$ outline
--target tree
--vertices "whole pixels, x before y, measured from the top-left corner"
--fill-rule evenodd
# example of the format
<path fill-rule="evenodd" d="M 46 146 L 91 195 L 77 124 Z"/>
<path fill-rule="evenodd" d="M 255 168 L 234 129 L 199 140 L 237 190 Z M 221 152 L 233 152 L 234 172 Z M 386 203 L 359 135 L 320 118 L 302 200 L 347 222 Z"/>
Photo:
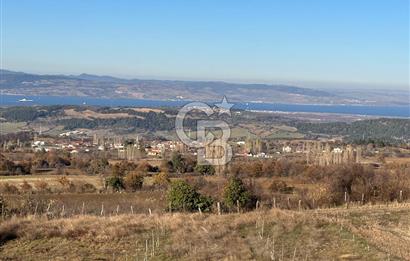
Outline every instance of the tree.
<path fill-rule="evenodd" d="M 173 170 L 177 172 L 178 173 L 184 173 L 185 171 L 185 165 L 184 160 L 181 154 L 177 152 L 176 152 L 172 154 L 171 162 L 173 167 Z"/>
<path fill-rule="evenodd" d="M 255 198 L 254 197 L 246 188 L 243 183 L 241 179 L 235 177 L 231 177 L 224 189 L 224 201 L 225 203 L 229 208 L 233 208 L 237 206 L 237 202 L 238 202 L 240 207 L 243 208 L 249 208 L 252 204 Z"/>
<path fill-rule="evenodd" d="M 168 202 L 172 210 L 183 211 L 197 211 L 200 207 L 201 211 L 210 211 L 213 201 L 210 197 L 203 196 L 187 183 L 181 180 L 179 180 L 172 183 L 167 196 Z"/>
<path fill-rule="evenodd" d="M 254 162 L 249 162 L 248 167 L 248 169 L 250 176 L 257 177 L 258 177 L 262 176 L 263 172 L 263 163 L 260 161 L 252 161 Z"/>
<path fill-rule="evenodd" d="M 142 173 L 138 172 L 131 172 L 127 174 L 124 180 L 124 184 L 126 189 L 127 189 L 134 192 L 135 191 L 142 188 L 143 183 L 144 179 Z"/>
<path fill-rule="evenodd" d="M 88 167 L 87 172 L 90 174 L 100 174 L 104 172 L 109 165 L 108 160 L 104 158 L 99 158 L 97 159 L 91 160 L 90 164 Z"/>
<path fill-rule="evenodd" d="M 119 191 L 123 189 L 124 189 L 124 185 L 123 178 L 119 176 L 111 176 L 106 179 L 106 187 L 110 187 L 111 188 L 115 191 Z"/>
<path fill-rule="evenodd" d="M 202 175 L 214 175 L 215 173 L 215 168 L 211 165 L 198 165 L 195 167 L 195 171 L 196 171 Z"/>

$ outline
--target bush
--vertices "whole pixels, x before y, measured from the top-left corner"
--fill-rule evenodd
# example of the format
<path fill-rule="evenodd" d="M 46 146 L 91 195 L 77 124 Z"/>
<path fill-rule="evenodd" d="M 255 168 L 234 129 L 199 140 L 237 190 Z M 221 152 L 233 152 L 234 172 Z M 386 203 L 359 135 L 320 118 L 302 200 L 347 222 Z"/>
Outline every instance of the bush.
<path fill-rule="evenodd" d="M 23 192 L 30 192 L 32 191 L 32 187 L 25 179 L 22 184 L 21 183 L 20 187 Z"/>
<path fill-rule="evenodd" d="M 124 184 L 126 188 L 127 189 L 131 191 L 135 191 L 142 188 L 144 178 L 140 173 L 136 172 L 132 172 L 128 174 L 127 174 L 124 180 Z"/>
<path fill-rule="evenodd" d="M 182 211 L 197 211 L 200 207 L 201 211 L 210 211 L 213 203 L 213 200 L 209 197 L 204 196 L 199 193 L 185 181 L 179 180 L 172 183 L 167 197 L 169 206 L 173 210 Z"/>
<path fill-rule="evenodd" d="M 277 180 L 273 180 L 269 188 L 273 192 L 277 192 L 282 193 L 289 194 L 293 192 L 293 187 L 288 186 L 286 182 Z"/>
<path fill-rule="evenodd" d="M 122 177 L 116 176 L 111 176 L 107 178 L 105 182 L 106 187 L 109 188 L 113 189 L 115 191 L 119 191 L 123 189 L 124 189 L 124 183 Z"/>
<path fill-rule="evenodd" d="M 159 174 L 155 175 L 154 174 L 153 181 L 153 185 L 160 188 L 164 188 L 168 187 L 168 186 L 170 182 L 169 176 L 168 172 L 160 172 Z"/>
<path fill-rule="evenodd" d="M 48 183 L 42 180 L 41 181 L 37 181 L 35 184 L 35 189 L 36 187 L 37 191 L 42 192 L 50 191 L 49 186 L 48 188 Z"/>
<path fill-rule="evenodd" d="M 224 201 L 226 205 L 230 208 L 233 208 L 237 206 L 237 202 L 239 202 L 239 206 L 242 208 L 248 208 L 248 209 L 252 207 L 255 200 L 255 198 L 246 188 L 243 183 L 241 179 L 235 177 L 231 177 L 224 189 Z"/>
<path fill-rule="evenodd" d="M 9 194 L 15 194 L 19 193 L 19 191 L 17 187 L 13 185 L 6 182 L 7 183 L 5 183 L 0 187 L 0 191 L 2 191 L 2 193 Z"/>
<path fill-rule="evenodd" d="M 78 186 L 78 188 L 79 192 L 84 193 L 93 193 L 97 190 L 95 186 L 89 183 L 85 183 L 83 184 Z"/>
<path fill-rule="evenodd" d="M 214 175 L 215 173 L 215 168 L 211 165 L 198 165 L 195 167 L 195 171 L 202 175 Z"/>

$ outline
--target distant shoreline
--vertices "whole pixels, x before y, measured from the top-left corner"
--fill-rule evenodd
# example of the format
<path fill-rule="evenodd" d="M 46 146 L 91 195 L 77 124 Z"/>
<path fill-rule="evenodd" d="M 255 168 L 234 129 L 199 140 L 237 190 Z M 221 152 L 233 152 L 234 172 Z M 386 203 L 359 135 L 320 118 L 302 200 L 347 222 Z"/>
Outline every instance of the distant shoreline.
<path fill-rule="evenodd" d="M 234 103 L 234 108 L 244 110 L 268 112 L 301 113 L 328 113 L 354 115 L 370 116 L 389 117 L 410 118 L 410 106 L 388 106 L 341 104 L 281 104 L 242 102 Z M 20 106 L 43 105 L 79 105 L 102 106 L 116 106 L 155 107 L 180 107 L 191 101 L 186 100 L 160 100 L 138 99 L 116 98 L 105 98 L 85 96 L 40 96 L 3 94 L 0 98 L 0 106 Z M 33 100 L 28 102 L 18 102 L 22 99 Z M 219 101 L 207 102 L 211 104 Z"/>

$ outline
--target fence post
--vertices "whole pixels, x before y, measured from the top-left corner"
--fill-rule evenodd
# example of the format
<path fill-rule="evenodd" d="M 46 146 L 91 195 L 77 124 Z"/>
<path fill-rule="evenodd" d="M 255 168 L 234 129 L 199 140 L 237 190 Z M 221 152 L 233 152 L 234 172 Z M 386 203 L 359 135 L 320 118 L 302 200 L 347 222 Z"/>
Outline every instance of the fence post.
<path fill-rule="evenodd" d="M 240 213 L 239 200 L 236 201 L 237 205 L 237 213 Z"/>
<path fill-rule="evenodd" d="M 131 214 L 134 214 L 133 208 L 132 204 L 130 208 L 131 208 Z"/>
<path fill-rule="evenodd" d="M 347 191 L 345 191 L 344 195 L 344 199 L 346 206 L 346 208 L 348 208 L 348 204 L 347 195 Z"/>
<path fill-rule="evenodd" d="M 362 195 L 361 202 L 363 206 L 364 204 L 364 193 L 362 193 Z"/>
<path fill-rule="evenodd" d="M 298 208 L 300 212 L 301 210 L 301 200 L 299 200 L 298 203 Z"/>
<path fill-rule="evenodd" d="M 85 202 L 82 202 L 82 207 L 81 214 L 84 215 L 85 211 Z"/>
<path fill-rule="evenodd" d="M 103 216 L 104 212 L 104 206 L 102 202 L 102 205 L 100 215 Z"/>
<path fill-rule="evenodd" d="M 37 215 L 38 203 L 37 201 L 35 208 L 34 215 L 35 217 Z"/>
<path fill-rule="evenodd" d="M 274 196 L 273 201 L 273 208 L 276 208 L 276 198 Z"/>
<path fill-rule="evenodd" d="M 399 197 L 400 202 L 402 202 L 403 198 L 403 192 L 404 191 L 400 190 Z"/>
<path fill-rule="evenodd" d="M 220 202 L 217 202 L 217 207 L 218 215 L 221 215 L 221 211 Z"/>

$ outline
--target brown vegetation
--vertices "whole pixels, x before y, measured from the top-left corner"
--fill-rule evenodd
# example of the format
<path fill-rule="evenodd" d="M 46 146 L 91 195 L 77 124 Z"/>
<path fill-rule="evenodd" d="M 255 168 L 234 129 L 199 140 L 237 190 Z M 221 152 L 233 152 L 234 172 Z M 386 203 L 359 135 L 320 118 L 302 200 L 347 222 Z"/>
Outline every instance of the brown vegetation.
<path fill-rule="evenodd" d="M 410 244 L 408 231 L 404 229 L 410 225 L 410 213 L 408 203 L 394 207 L 362 207 L 348 210 L 340 209 L 300 212 L 277 210 L 248 212 L 244 214 L 213 215 L 201 214 L 147 214 L 114 216 L 106 218 L 87 216 L 78 216 L 70 218 L 51 220 L 41 217 L 16 218 L 3 222 L 0 226 L 1 243 L 0 252 L 3 258 L 20 260 L 22 256 L 30 256 L 35 260 L 64 258 L 65 259 L 113 259 L 120 260 L 149 258 L 154 259 L 215 260 L 227 259 L 236 260 L 340 260 L 347 259 L 372 260 L 410 260 Z"/>

